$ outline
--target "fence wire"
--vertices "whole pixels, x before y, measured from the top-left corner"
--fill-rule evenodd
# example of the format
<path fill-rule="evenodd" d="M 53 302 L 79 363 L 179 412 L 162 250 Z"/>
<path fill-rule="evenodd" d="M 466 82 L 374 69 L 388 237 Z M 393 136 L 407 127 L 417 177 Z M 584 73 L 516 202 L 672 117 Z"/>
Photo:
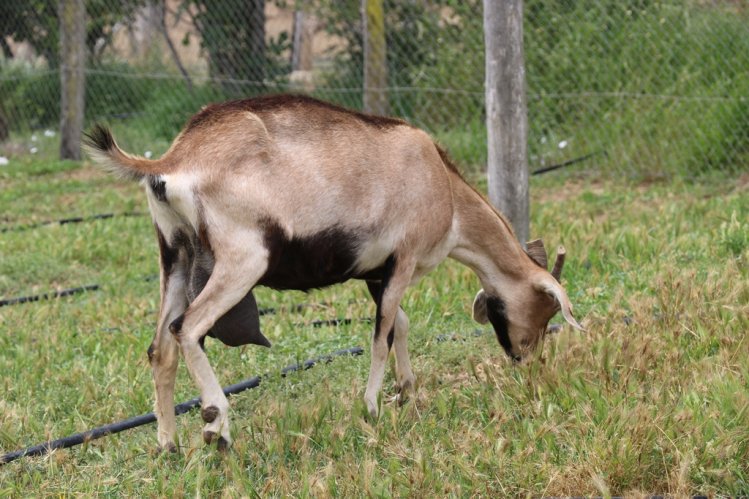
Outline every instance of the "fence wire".
<path fill-rule="evenodd" d="M 595 153 L 587 167 L 633 175 L 694 174 L 714 169 L 738 171 L 749 165 L 749 4 L 741 0 L 526 0 L 524 30 L 529 122 L 529 153 L 531 169 Z M 364 95 L 362 0 L 86 0 L 86 122 L 105 121 L 121 130 L 136 149 L 147 150 L 156 138 L 167 144 L 191 114 L 208 102 L 279 92 L 302 92 L 361 110 Z M 485 163 L 483 16 L 481 0 L 382 0 L 385 28 L 387 113 L 403 117 L 433 133 L 462 164 L 480 169 Z M 54 129 L 59 125 L 60 81 L 59 32 L 56 0 L 0 3 L 0 142 L 0 152 L 40 129 Z"/>

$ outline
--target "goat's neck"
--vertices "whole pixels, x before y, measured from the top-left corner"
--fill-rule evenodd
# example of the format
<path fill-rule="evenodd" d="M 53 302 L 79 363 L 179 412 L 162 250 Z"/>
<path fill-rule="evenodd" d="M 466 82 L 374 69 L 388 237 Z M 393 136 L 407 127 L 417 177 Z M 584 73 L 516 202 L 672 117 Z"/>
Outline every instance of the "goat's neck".
<path fill-rule="evenodd" d="M 456 177 L 452 181 L 454 206 L 453 225 L 456 243 L 449 256 L 472 268 L 486 289 L 494 291 L 498 288 L 516 282 L 527 274 L 530 261 L 517 239 L 509 223 L 489 203 L 486 199 L 464 181 Z"/>

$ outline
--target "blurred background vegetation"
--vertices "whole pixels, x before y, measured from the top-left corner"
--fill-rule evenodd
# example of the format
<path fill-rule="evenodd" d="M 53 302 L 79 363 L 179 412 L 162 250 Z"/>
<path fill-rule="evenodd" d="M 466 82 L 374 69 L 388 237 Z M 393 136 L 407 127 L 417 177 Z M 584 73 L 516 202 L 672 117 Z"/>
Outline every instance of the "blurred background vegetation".
<path fill-rule="evenodd" d="M 749 160 L 749 3 L 736 0 L 525 0 L 525 51 L 528 93 L 530 168 L 537 168 L 591 154 L 596 155 L 578 167 L 637 177 L 697 175 L 714 170 L 744 170 Z M 86 0 L 86 122 L 103 121 L 113 126 L 124 145 L 138 152 L 162 152 L 190 115 L 209 102 L 276 92 L 303 92 L 358 109 L 362 107 L 363 84 L 360 0 L 212 0 Z M 482 1 L 478 0 L 384 0 L 387 55 L 388 111 L 432 132 L 465 168 L 477 172 L 486 167 Z M 56 0 L 33 0 L 0 4 L 0 140 L 0 155 L 26 154 L 35 130 L 54 129 L 59 125 L 60 86 Z"/>

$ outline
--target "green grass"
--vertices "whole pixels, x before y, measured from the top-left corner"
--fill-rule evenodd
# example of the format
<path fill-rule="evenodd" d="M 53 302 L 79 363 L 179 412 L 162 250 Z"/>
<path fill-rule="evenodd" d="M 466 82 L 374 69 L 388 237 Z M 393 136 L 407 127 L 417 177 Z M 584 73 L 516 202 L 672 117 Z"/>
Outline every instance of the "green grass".
<path fill-rule="evenodd" d="M 0 468 L 0 496 L 116 495 L 121 496 L 433 496 L 456 495 L 510 496 L 639 494 L 749 494 L 749 341 L 745 340 L 749 324 L 749 177 L 711 176 L 692 184 L 678 180 L 645 184 L 553 174 L 532 181 L 532 235 L 543 236 L 549 247 L 565 243 L 569 255 L 564 277 L 568 291 L 587 333 L 567 329 L 548 340 L 535 358 L 513 367 L 489 331 L 477 336 L 469 311 L 479 281 L 454 261 L 445 263 L 406 294 L 403 304 L 411 320 L 411 353 L 420 388 L 410 402 L 400 408 L 386 400 L 393 395 L 393 376 L 387 373 L 382 415 L 376 423 L 366 418 L 362 397 L 368 370 L 368 354 L 287 376 L 272 375 L 258 388 L 231 398 L 235 446 L 226 457 L 202 445 L 200 416 L 195 412 L 178 417 L 179 455 L 157 455 L 153 424 L 40 458 L 22 459 Z M 152 410 L 153 388 L 145 351 L 151 340 L 158 306 L 158 284 L 145 279 L 158 272 L 156 241 L 148 217 L 132 217 L 0 233 L 0 297 L 18 296 L 96 282 L 103 289 L 64 299 L 0 308 L 0 452 L 4 453 Z M 232 350 L 208 339 L 208 354 L 222 383 L 227 384 L 341 348 L 367 344 L 371 326 L 361 321 L 338 327 L 312 328 L 313 319 L 371 317 L 374 308 L 363 284 L 355 282 L 307 294 L 258 290 L 260 307 L 311 304 L 301 311 L 263 317 L 262 326 L 274 348 L 243 347 Z M 109 178 L 86 164 L 16 160 L 0 173 L 0 227 L 105 212 L 147 211 L 140 188 Z M 192 398 L 197 392 L 181 365 L 177 383 L 177 400 Z"/>

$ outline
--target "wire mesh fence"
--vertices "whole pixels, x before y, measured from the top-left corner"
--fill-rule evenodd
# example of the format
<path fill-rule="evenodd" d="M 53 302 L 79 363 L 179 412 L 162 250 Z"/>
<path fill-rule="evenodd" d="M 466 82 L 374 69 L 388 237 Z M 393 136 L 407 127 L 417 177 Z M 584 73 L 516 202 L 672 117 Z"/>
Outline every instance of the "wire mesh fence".
<path fill-rule="evenodd" d="M 664 174 L 745 169 L 749 161 L 749 4 L 741 0 L 525 0 L 525 49 L 530 133 L 528 145 L 531 169 L 594 153 L 587 165 L 619 174 Z M 303 92 L 356 109 L 363 107 L 365 91 L 363 58 L 365 38 L 360 0 L 86 0 L 86 122 L 103 121 L 120 128 L 135 148 L 147 149 L 154 140 L 169 141 L 189 116 L 207 102 L 278 92 Z M 479 168 L 486 163 L 482 5 L 480 0 L 382 0 L 384 14 L 386 113 L 403 117 L 433 133 L 462 164 Z M 60 79 L 59 32 L 56 0 L 38 0 L 0 4 L 0 139 L 9 144 L 21 142 L 37 129 L 54 129 L 59 125 Z"/>

